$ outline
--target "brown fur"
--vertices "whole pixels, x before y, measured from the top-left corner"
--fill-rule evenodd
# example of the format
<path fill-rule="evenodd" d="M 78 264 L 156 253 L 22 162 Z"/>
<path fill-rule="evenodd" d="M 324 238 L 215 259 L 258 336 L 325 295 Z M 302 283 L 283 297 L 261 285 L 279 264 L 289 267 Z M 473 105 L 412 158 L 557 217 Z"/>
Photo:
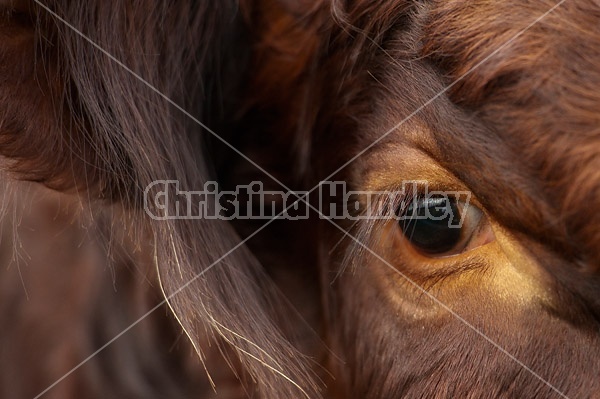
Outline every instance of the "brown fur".
<path fill-rule="evenodd" d="M 356 398 L 559 397 L 556 389 L 570 398 L 599 396 L 600 260 L 600 163 L 600 27 L 598 2 L 568 0 L 538 23 L 518 34 L 557 2 L 423 1 L 321 1 L 251 0 L 207 2 L 94 1 L 85 3 L 51 0 L 46 5 L 158 90 L 294 190 L 309 190 L 331 173 L 357 190 L 390 188 L 405 180 L 427 178 L 448 190 L 456 186 L 471 191 L 495 230 L 496 242 L 449 259 L 422 259 L 397 243 L 394 227 L 376 223 L 337 221 L 338 228 L 314 213 L 308 221 L 275 221 L 239 248 L 235 247 L 264 222 L 195 220 L 152 221 L 141 210 L 143 188 L 156 179 L 178 179 L 183 189 L 197 189 L 213 178 L 227 188 L 261 179 L 268 190 L 280 187 L 154 91 L 37 4 L 26 1 L 0 1 L 0 150 L 4 175 L 1 312 L 0 397 L 32 398 L 168 296 L 168 302 L 46 393 L 44 397 L 173 397 Z M 539 379 L 476 332 L 476 328 L 537 374 Z M 400 126 L 395 125 L 450 85 L 449 89 Z M 389 130 L 387 136 L 343 169 L 338 169 Z M 342 234 L 339 227 L 360 238 L 377 256 Z M 407 280 L 419 283 L 448 309 Z"/>

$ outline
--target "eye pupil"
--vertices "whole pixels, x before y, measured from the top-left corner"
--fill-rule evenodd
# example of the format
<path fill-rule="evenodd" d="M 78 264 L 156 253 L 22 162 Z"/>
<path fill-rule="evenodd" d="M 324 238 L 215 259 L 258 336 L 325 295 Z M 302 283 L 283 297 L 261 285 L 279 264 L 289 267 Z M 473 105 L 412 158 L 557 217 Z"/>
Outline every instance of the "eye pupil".
<path fill-rule="evenodd" d="M 456 202 L 453 198 L 443 197 L 430 197 L 432 198 L 418 199 L 408 206 L 400 216 L 400 226 L 406 238 L 419 250 L 427 254 L 433 255 L 437 255 L 445 253 L 453 249 L 461 240 L 461 228 L 458 227 L 458 222 L 460 218 L 459 211 Z"/>

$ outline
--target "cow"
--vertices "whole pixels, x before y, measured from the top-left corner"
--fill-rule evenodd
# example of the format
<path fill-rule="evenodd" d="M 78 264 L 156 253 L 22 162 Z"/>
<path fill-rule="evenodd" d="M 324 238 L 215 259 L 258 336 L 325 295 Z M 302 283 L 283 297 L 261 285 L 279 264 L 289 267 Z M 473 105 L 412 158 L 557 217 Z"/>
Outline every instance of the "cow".
<path fill-rule="evenodd" d="M 0 145 L 2 181 L 0 398 L 460 398 L 600 398 L 600 139 L 600 5 L 596 0 L 483 1 L 435 0 L 221 0 L 212 2 L 132 0 L 1 0 L 0 7 Z"/>

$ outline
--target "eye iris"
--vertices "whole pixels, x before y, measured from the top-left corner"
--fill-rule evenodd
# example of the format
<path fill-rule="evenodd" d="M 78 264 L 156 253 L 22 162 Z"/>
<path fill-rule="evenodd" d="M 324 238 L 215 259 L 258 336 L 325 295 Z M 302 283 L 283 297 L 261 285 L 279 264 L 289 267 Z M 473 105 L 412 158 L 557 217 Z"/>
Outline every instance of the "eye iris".
<path fill-rule="evenodd" d="M 417 249 L 428 254 L 441 254 L 449 251 L 455 247 L 461 240 L 461 228 L 458 227 L 459 216 L 459 212 L 455 199 L 444 197 L 435 197 L 418 200 L 409 205 L 402 214 L 400 220 L 400 226 L 405 236 Z"/>

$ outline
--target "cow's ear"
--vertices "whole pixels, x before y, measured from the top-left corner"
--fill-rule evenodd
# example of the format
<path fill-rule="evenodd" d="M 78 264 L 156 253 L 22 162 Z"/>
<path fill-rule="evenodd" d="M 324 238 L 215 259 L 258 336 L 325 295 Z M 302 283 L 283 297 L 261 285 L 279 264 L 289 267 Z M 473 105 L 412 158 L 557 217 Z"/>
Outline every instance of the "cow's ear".
<path fill-rule="evenodd" d="M 227 37 L 236 25 L 231 1 L 215 7 L 187 2 L 176 7 L 166 3 L 141 5 L 133 12 L 129 1 L 83 3 L 53 0 L 41 3 L 24 4 L 23 11 L 13 12 L 10 4 L 3 7 L 4 17 L 0 21 L 0 153 L 3 167 L 13 178 L 40 182 L 56 190 L 84 192 L 91 197 L 115 200 L 137 200 L 143 187 L 153 180 L 171 178 L 180 170 L 195 170 L 201 153 L 200 145 L 189 146 L 190 141 L 197 143 L 206 130 L 186 116 L 185 112 L 210 125 L 208 107 L 213 104 L 211 93 L 222 91 L 223 76 L 229 68 L 221 62 L 223 52 L 230 51 L 232 39 Z M 183 149 L 195 154 L 182 154 Z"/>
<path fill-rule="evenodd" d="M 106 58 L 104 54 L 86 39 L 86 33 L 80 34 L 82 10 L 77 4 L 66 6 L 55 1 L 47 1 L 43 6 L 30 1 L 7 1 L 0 4 L 0 153 L 2 159 L 0 166 L 12 179 L 36 182 L 58 191 L 85 194 L 93 198 L 105 198 L 114 199 L 126 197 L 132 182 L 132 164 L 120 139 L 116 122 L 112 127 L 112 131 L 97 129 L 97 116 L 102 116 L 107 123 L 112 111 L 110 101 L 102 101 L 111 97 L 108 90 L 110 76 L 103 76 L 89 66 L 101 69 L 101 63 L 89 62 L 99 55 Z"/>
<path fill-rule="evenodd" d="M 56 62 L 55 51 L 50 44 L 56 37 L 43 23 L 39 25 L 33 7 L 25 2 L 3 2 L 0 7 L 0 70 L 0 152 L 3 157 L 2 166 L 16 178 L 41 182 L 58 189 L 65 190 L 73 188 L 76 181 L 81 181 L 84 176 L 93 182 L 97 178 L 91 166 L 97 163 L 91 144 L 87 142 L 82 132 L 82 121 L 74 120 L 64 101 L 66 88 Z"/>

